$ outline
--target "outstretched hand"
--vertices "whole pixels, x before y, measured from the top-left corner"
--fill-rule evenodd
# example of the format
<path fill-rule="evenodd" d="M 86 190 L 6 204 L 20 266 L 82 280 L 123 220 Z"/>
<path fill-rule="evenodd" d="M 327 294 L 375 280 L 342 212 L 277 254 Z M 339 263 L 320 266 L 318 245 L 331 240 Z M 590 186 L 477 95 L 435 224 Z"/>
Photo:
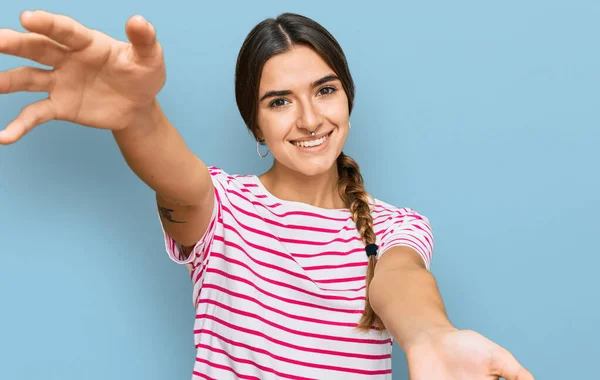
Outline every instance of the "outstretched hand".
<path fill-rule="evenodd" d="M 157 41 L 155 28 L 141 16 L 133 16 L 126 22 L 126 33 L 130 42 L 119 41 L 98 31 L 87 28 L 71 18 L 42 11 L 26 11 L 21 14 L 21 23 L 28 32 L 22 33 L 8 29 L 0 29 L 0 53 L 25 58 L 53 68 L 49 70 L 25 66 L 0 73 L 0 93 L 6 94 L 22 91 L 49 93 L 47 98 L 24 107 L 21 112 L 0 134 L 0 144 L 10 144 L 16 142 L 35 127 L 52 119 L 63 120 L 90 127 L 113 130 L 123 129 L 132 123 L 140 112 L 149 112 L 166 80 L 166 74 L 162 49 Z"/>
<path fill-rule="evenodd" d="M 501 378 L 508 380 L 534 380 L 532 374 L 520 365 L 511 353 L 474 331 L 449 329 L 430 334 L 406 351 L 410 380 L 497 380 Z"/>

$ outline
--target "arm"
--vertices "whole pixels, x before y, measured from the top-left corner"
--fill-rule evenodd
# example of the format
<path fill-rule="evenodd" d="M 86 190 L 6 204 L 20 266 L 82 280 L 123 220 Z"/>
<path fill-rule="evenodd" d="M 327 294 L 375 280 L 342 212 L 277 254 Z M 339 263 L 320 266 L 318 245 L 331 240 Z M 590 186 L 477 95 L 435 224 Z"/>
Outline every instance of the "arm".
<path fill-rule="evenodd" d="M 433 275 L 427 270 L 420 255 L 410 247 L 396 246 L 389 249 L 381 258 L 377 264 L 374 277 L 369 288 L 370 301 L 374 310 L 381 318 L 386 328 L 406 353 L 410 380 L 444 379 L 448 380 L 481 379 L 534 380 L 533 375 L 522 366 L 510 352 L 474 331 L 456 329 L 449 321 Z"/>
<path fill-rule="evenodd" d="M 0 73 L 0 93 L 13 93 L 21 91 L 47 92 L 49 97 L 24 107 L 16 118 L 0 134 L 0 145 L 13 144 L 37 126 L 51 120 L 64 120 L 83 126 L 111 130 L 129 167 L 149 186 L 156 191 L 163 224 L 168 233 L 181 245 L 191 245 L 201 238 L 208 223 L 213 209 L 213 194 L 212 181 L 206 167 L 186 146 L 181 137 L 161 111 L 156 99 L 166 80 L 166 71 L 162 46 L 158 42 L 155 27 L 141 16 L 133 16 L 127 21 L 125 29 L 129 42 L 120 41 L 96 30 L 89 29 L 72 18 L 43 11 L 27 11 L 20 14 L 25 33 L 4 29 L 0 30 L 0 53 L 30 59 L 40 64 L 53 67 L 51 71 L 26 66 Z"/>
<path fill-rule="evenodd" d="M 423 259 L 414 249 L 404 246 L 398 246 L 389 249 L 378 262 L 375 268 L 375 275 L 369 287 L 369 293 L 370 301 L 374 310 L 381 318 L 390 333 L 406 353 L 414 343 L 427 336 L 427 334 L 437 329 L 454 329 L 447 316 L 444 305 L 438 290 L 437 283 L 431 272 L 426 269 Z"/>
<path fill-rule="evenodd" d="M 184 246 L 193 246 L 202 236 L 208 225 L 213 208 L 213 185 L 207 168 L 204 163 L 191 152 L 176 129 L 171 125 L 156 101 L 150 111 L 142 113 L 134 119 L 136 123 L 120 130 L 113 131 L 113 135 L 129 167 L 145 183 L 156 192 L 156 197 L 161 219 L 166 230 L 176 241 Z"/>

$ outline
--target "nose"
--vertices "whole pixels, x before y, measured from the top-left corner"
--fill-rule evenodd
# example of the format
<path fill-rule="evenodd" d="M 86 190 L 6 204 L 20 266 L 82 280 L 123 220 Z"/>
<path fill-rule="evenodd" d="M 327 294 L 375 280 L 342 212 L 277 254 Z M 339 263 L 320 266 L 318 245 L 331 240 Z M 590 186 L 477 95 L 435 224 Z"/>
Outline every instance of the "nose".
<path fill-rule="evenodd" d="M 296 126 L 300 129 L 304 129 L 307 133 L 314 132 L 322 125 L 324 118 L 316 107 L 310 102 L 305 102 L 300 108 L 300 113 L 296 121 Z"/>

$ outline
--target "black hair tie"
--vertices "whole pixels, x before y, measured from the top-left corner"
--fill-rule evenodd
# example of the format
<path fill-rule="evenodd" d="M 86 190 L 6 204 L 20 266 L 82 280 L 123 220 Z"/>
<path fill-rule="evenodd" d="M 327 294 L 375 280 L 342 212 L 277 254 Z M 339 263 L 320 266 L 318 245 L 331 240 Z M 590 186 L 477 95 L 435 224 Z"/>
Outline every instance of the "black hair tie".
<path fill-rule="evenodd" d="M 365 248 L 367 256 L 368 257 L 373 256 L 371 255 L 375 256 L 377 255 L 378 247 L 376 244 L 367 244 Z"/>

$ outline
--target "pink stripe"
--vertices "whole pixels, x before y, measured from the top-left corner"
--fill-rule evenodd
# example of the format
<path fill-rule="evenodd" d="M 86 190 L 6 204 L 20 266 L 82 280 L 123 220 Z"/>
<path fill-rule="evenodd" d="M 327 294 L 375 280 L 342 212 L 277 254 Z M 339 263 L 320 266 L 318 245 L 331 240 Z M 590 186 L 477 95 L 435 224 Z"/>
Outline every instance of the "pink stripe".
<path fill-rule="evenodd" d="M 208 265 L 208 261 L 206 264 L 201 267 L 199 271 L 195 272 L 195 279 L 194 277 L 192 281 L 194 286 L 196 284 L 202 277 Z"/>
<path fill-rule="evenodd" d="M 242 192 L 252 194 L 252 196 L 256 198 L 263 199 L 267 198 L 269 196 L 262 194 L 254 194 L 251 190 L 243 188 L 239 190 L 242 191 Z"/>
<path fill-rule="evenodd" d="M 226 246 L 233 247 L 240 251 L 253 262 L 262 267 L 269 268 L 277 271 L 282 272 L 294 277 L 314 283 L 321 283 L 326 284 L 359 281 L 365 281 L 365 276 L 342 278 L 337 278 L 325 280 L 314 280 L 309 276 L 289 270 L 279 266 L 258 260 L 251 255 L 241 246 L 235 243 L 226 240 L 219 236 L 215 236 L 215 240 L 221 241 Z M 229 262 L 235 262 L 251 271 L 255 275 L 266 280 L 266 278 L 260 275 L 244 263 L 233 259 Z M 345 289 L 342 291 L 358 291 L 364 289 L 365 285 L 361 287 L 350 289 Z M 227 261 L 230 259 L 225 259 L 224 255 L 213 253 L 213 256 L 221 258 Z M 321 290 L 340 291 L 340 289 L 323 289 Z M 264 247 L 256 246 L 257 249 L 264 251 Z M 277 256 L 281 256 L 290 259 L 287 255 L 280 254 Z M 232 229 L 232 231 L 238 233 L 238 232 Z M 366 263 L 362 265 L 366 267 Z M 243 239 L 241 235 L 238 236 Z"/>
<path fill-rule="evenodd" d="M 248 216 L 278 227 L 289 229 L 300 230 L 306 230 L 316 232 L 329 233 L 333 233 L 337 234 L 344 230 L 352 230 L 355 229 L 349 226 L 345 226 L 341 229 L 336 230 L 334 229 L 330 229 L 299 225 L 285 224 L 260 216 L 256 214 L 243 209 L 235 204 L 231 203 L 231 205 L 235 210 Z"/>
<path fill-rule="evenodd" d="M 231 360 L 239 363 L 248 364 L 253 366 L 265 372 L 273 373 L 280 377 L 292 379 L 305 380 L 314 380 L 314 379 L 302 377 L 291 375 L 274 370 L 273 369 L 259 364 L 251 360 L 246 359 L 242 359 L 234 356 L 221 349 L 215 348 L 204 344 L 200 344 L 196 347 L 206 349 L 215 352 L 220 353 L 226 356 Z M 251 376 L 247 376 L 241 377 L 239 374 L 232 370 L 238 377 L 245 379 L 261 379 Z"/>
<path fill-rule="evenodd" d="M 399 245 L 408 246 L 413 249 L 427 262 L 427 255 L 422 252 L 421 248 L 415 245 L 411 241 L 406 239 L 399 238 L 391 241 L 385 246 L 387 247 L 392 245 L 389 249 L 391 249 Z M 399 243 L 397 242 L 401 242 L 401 244 L 396 244 L 394 243 Z"/>
<path fill-rule="evenodd" d="M 272 269 L 286 274 L 297 278 L 311 282 L 321 282 L 326 283 L 328 282 L 314 280 L 310 277 L 304 274 L 293 271 L 276 265 L 261 261 L 256 259 L 251 255 L 241 246 L 235 243 L 228 241 L 220 237 L 216 240 L 222 241 L 225 246 L 233 247 L 245 254 L 246 257 L 259 266 Z M 334 283 L 337 282 L 345 282 L 352 281 L 349 279 L 336 279 L 329 281 Z M 263 250 L 264 246 L 256 249 Z M 290 258 L 286 254 L 285 258 Z M 249 270 L 250 270 L 250 267 L 246 266 Z"/>
<path fill-rule="evenodd" d="M 326 284 L 337 283 L 353 282 L 358 281 L 366 281 L 366 276 L 358 276 L 356 277 L 341 278 L 337 278 L 322 280 L 313 280 L 315 281 L 313 282 Z M 355 289 L 346 289 L 348 290 L 352 290 L 356 291 L 360 290 L 364 288 L 364 285 L 363 287 Z"/>
<path fill-rule="evenodd" d="M 275 216 L 282 218 L 292 215 L 308 216 L 312 217 L 326 220 L 343 221 L 347 221 L 351 219 L 351 216 L 340 218 L 329 217 L 325 215 L 314 213 L 302 211 L 293 211 L 287 212 L 280 214 L 274 212 L 269 209 L 274 207 L 262 204 L 261 203 L 252 201 L 236 191 L 229 189 L 224 190 L 229 194 L 232 194 L 251 204 L 265 208 Z"/>
<path fill-rule="evenodd" d="M 315 283 L 319 283 L 319 281 L 314 280 L 308 276 L 300 273 L 294 272 L 278 266 L 257 260 L 251 255 L 241 246 L 235 243 L 226 240 L 220 236 L 215 236 L 215 240 L 221 241 L 224 245 L 232 247 L 237 249 L 243 253 L 252 261 L 260 266 L 283 272 L 292 276 Z M 265 247 L 253 244 L 244 239 L 240 233 L 234 228 L 226 224 L 222 225 L 229 230 L 238 235 L 239 238 L 247 244 L 247 245 L 260 251 L 267 252 L 292 261 L 296 264 L 299 265 L 291 256 Z M 340 289 L 321 288 L 321 290 L 328 291 L 356 291 L 364 289 L 366 287 L 364 286 L 357 288 L 340 290 Z M 333 279 L 332 283 L 353 281 L 356 279 Z M 256 274 L 251 268 L 247 266 L 245 267 Z"/>
<path fill-rule="evenodd" d="M 380 205 L 375 205 L 372 210 L 371 213 L 372 217 L 374 217 L 379 216 L 376 214 L 380 214 L 386 212 L 394 212 L 394 210 L 390 209 L 388 209 Z"/>
<path fill-rule="evenodd" d="M 414 228 L 415 228 L 422 231 L 425 235 L 429 235 L 433 240 L 433 235 L 431 234 L 431 230 L 429 226 L 422 221 L 418 221 L 412 220 L 399 225 L 402 227 L 406 225 L 405 229 L 409 231 L 418 232 L 413 229 Z M 427 228 L 425 230 L 423 226 Z M 404 229 L 400 229 L 401 232 Z M 421 235 L 421 233 L 418 234 Z"/>
<path fill-rule="evenodd" d="M 244 238 L 238 230 L 234 227 L 228 224 L 223 223 L 223 228 L 232 232 L 235 234 L 248 246 L 255 249 L 278 256 L 282 258 L 288 259 L 292 261 L 296 261 L 289 255 L 273 249 L 252 243 Z M 224 238 L 221 236 L 216 236 L 215 239 L 216 240 L 224 242 Z"/>
<path fill-rule="evenodd" d="M 362 314 L 364 310 L 356 310 L 333 308 L 317 304 L 310 303 L 279 296 L 273 293 L 268 292 L 246 279 L 238 276 L 235 276 L 223 271 L 207 267 L 207 273 L 215 273 L 232 280 L 244 283 L 254 288 L 261 293 L 273 298 L 288 303 L 312 308 L 350 314 Z M 334 297 L 339 299 L 356 300 L 365 300 L 364 296 L 360 297 L 351 298 L 341 297 Z M 326 296 L 320 295 L 321 299 Z"/>
<path fill-rule="evenodd" d="M 414 227 L 424 232 L 425 233 L 423 236 L 427 242 L 429 246 L 430 249 L 433 250 L 433 246 L 432 241 L 429 240 L 432 239 L 433 241 L 433 237 L 430 232 L 424 229 L 420 226 L 415 224 Z"/>
<path fill-rule="evenodd" d="M 326 251 L 318 253 L 313 254 L 291 253 L 290 254 L 295 258 L 312 258 L 322 256 L 347 256 L 357 252 L 362 252 L 364 251 L 364 247 L 359 247 L 361 248 L 356 248 L 351 250 L 347 252 L 333 251 Z"/>
<path fill-rule="evenodd" d="M 357 327 L 357 323 L 350 323 L 331 321 L 313 318 L 287 313 L 277 308 L 272 307 L 265 304 L 254 298 L 244 294 L 232 291 L 226 288 L 217 285 L 211 284 L 206 284 L 202 286 L 205 289 L 213 289 L 229 295 L 235 298 L 243 299 L 254 303 L 260 306 L 261 308 L 266 309 L 291 319 L 310 323 L 314 323 L 324 325 L 330 325 L 340 327 L 346 327 L 353 328 Z"/>
<path fill-rule="evenodd" d="M 209 330 L 203 329 L 198 332 L 211 335 L 224 342 L 230 345 L 246 348 L 251 351 L 266 355 L 276 360 L 294 365 L 343 372 L 355 373 L 367 375 L 376 375 L 384 373 L 388 373 L 392 369 L 370 371 L 344 367 L 333 366 L 295 360 L 274 354 L 266 350 L 248 345 L 243 343 L 234 341 L 229 339 Z M 387 355 L 359 355 L 364 359 L 384 360 L 392 358 L 388 353 Z M 330 352 L 323 350 L 308 350 L 311 352 L 319 354 L 327 354 Z M 337 352 L 332 355 L 348 357 L 352 357 L 353 354 L 346 355 L 339 355 Z M 291 346 L 282 341 L 281 343 L 286 346 Z M 264 337 L 270 340 L 268 336 Z M 340 353 L 343 354 L 349 354 L 347 353 Z M 197 345 L 198 348 L 201 345 Z"/>
<path fill-rule="evenodd" d="M 174 258 L 179 261 L 182 261 L 180 252 L 178 252 L 176 248 L 176 244 L 172 237 L 167 233 L 168 248 L 170 253 L 172 256 Z"/>
<path fill-rule="evenodd" d="M 259 380 L 261 379 L 253 376 L 244 375 L 240 374 L 232 368 L 230 367 L 211 362 L 207 360 L 197 357 L 196 358 L 196 362 L 202 363 L 212 367 L 224 370 L 231 372 L 235 374 L 237 378 L 251 380 Z M 225 354 L 226 356 L 230 356 L 226 353 Z M 209 350 L 213 351 L 215 350 L 211 349 Z"/>
<path fill-rule="evenodd" d="M 274 280 L 267 277 L 263 276 L 258 273 L 245 263 L 227 256 L 215 251 L 211 252 L 211 257 L 221 259 L 231 264 L 235 264 L 244 268 L 251 272 L 255 276 L 258 278 L 275 285 L 294 290 L 298 292 L 310 295 L 316 297 L 324 299 L 337 300 L 361 300 L 365 297 L 348 297 L 329 295 L 312 292 L 300 287 L 294 286 L 288 283 Z M 339 291 L 339 289 L 334 289 L 330 291 Z"/>
<path fill-rule="evenodd" d="M 308 226 L 303 225 L 285 224 L 279 222 L 259 215 L 255 213 L 251 212 L 240 207 L 233 203 L 229 204 L 237 211 L 250 217 L 269 224 L 279 227 L 287 229 L 298 230 L 305 230 L 314 232 L 327 233 L 332 233 L 337 234 L 343 231 L 348 231 L 355 230 L 355 228 L 350 226 L 345 225 L 340 229 L 331 229 Z M 373 223 L 373 228 L 393 218 L 389 217 L 386 219 L 380 220 Z M 248 192 L 250 190 L 244 189 Z M 228 211 L 232 214 L 234 212 Z"/>
<path fill-rule="evenodd" d="M 374 228 L 381 224 L 382 224 L 393 219 L 391 218 L 393 217 L 384 215 L 382 218 L 380 215 L 381 219 L 382 220 L 377 220 L 379 219 L 374 217 L 373 222 L 373 226 Z"/>
<path fill-rule="evenodd" d="M 260 229 L 253 228 L 242 223 L 236 217 L 229 208 L 224 205 L 222 205 L 223 210 L 228 213 L 231 217 L 240 227 L 249 232 L 256 235 L 259 235 L 270 238 L 277 241 L 293 244 L 322 246 L 330 244 L 336 242 L 345 243 L 349 243 L 353 241 L 360 241 L 360 237 L 356 236 L 346 239 L 337 238 L 327 241 L 320 241 L 322 242 L 315 241 L 303 240 L 278 237 L 270 233 L 264 231 Z M 384 231 L 379 232 L 383 233 Z"/>
<path fill-rule="evenodd" d="M 431 255 L 433 252 L 433 244 L 426 235 L 425 237 L 424 235 L 424 237 L 426 240 L 429 246 L 429 249 L 428 251 Z"/>
<path fill-rule="evenodd" d="M 204 260 L 203 259 L 207 251 L 206 244 L 197 246 L 205 249 L 198 249 L 195 247 L 193 251 L 189 255 L 194 255 L 195 259 L 192 262 L 192 269 L 195 270 L 199 266 L 201 266 Z M 197 244 L 201 242 L 206 239 L 210 239 L 210 235 L 213 231 L 219 215 L 215 215 L 212 219 L 204 234 L 201 238 L 199 242 L 195 243 Z M 205 243 L 207 242 L 202 242 Z"/>
<path fill-rule="evenodd" d="M 380 238 L 382 242 L 389 236 L 393 234 L 396 231 L 392 228 L 389 228 Z"/>
<path fill-rule="evenodd" d="M 198 262 L 194 270 L 191 272 L 193 285 L 196 285 L 198 281 L 202 278 L 204 272 L 209 263 L 208 254 L 210 252 L 210 248 L 214 240 L 214 234 L 208 242 L 207 241 L 202 253 L 201 258 Z"/>
<path fill-rule="evenodd" d="M 231 199 L 229 198 L 228 194 L 233 194 L 239 197 L 249 203 L 255 206 L 260 206 L 270 211 L 270 209 L 276 208 L 281 206 L 281 203 L 265 204 L 251 200 L 240 193 L 236 191 L 229 188 L 224 187 L 221 183 L 220 186 L 223 190 L 225 197 L 229 202 L 230 203 L 231 203 Z"/>
<path fill-rule="evenodd" d="M 405 221 L 404 218 L 391 218 L 392 222 L 391 228 L 388 228 L 386 232 L 381 237 L 382 240 L 386 238 L 388 235 L 393 234 L 396 230 L 401 231 L 405 229 L 404 226 Z"/>
<path fill-rule="evenodd" d="M 311 266 L 303 267 L 304 270 L 309 271 L 315 270 L 336 269 L 342 269 L 354 267 L 365 267 L 369 264 L 368 263 L 365 259 L 365 261 L 341 264 L 342 265 L 327 265 Z"/>
<path fill-rule="evenodd" d="M 222 205 L 223 210 L 229 214 L 234 221 L 242 228 L 254 234 L 264 236 L 280 242 L 297 244 L 306 245 L 313 245 L 322 246 L 330 244 L 335 242 L 348 243 L 361 240 L 359 236 L 355 236 L 348 239 L 344 239 L 338 238 L 327 241 L 323 241 L 319 242 L 293 239 L 278 237 L 272 234 L 263 231 L 259 229 L 252 228 L 240 222 L 235 216 L 229 208 L 224 205 Z M 386 231 L 382 230 L 375 232 L 375 235 L 381 235 Z"/>
<path fill-rule="evenodd" d="M 272 213 L 273 215 L 281 217 L 289 215 L 300 215 L 311 216 L 322 219 L 345 221 L 352 219 L 350 214 L 347 218 L 331 218 L 317 213 L 299 212 L 288 212 L 290 213 L 278 214 Z M 243 200 L 256 206 L 267 207 L 274 207 L 282 205 L 279 203 L 269 206 L 265 206 L 264 204 L 252 201 L 248 198 L 239 193 L 234 190 L 228 189 L 224 189 L 226 193 L 235 195 Z M 389 212 L 390 214 L 374 216 L 374 219 L 384 217 L 390 217 L 391 214 L 397 214 L 398 210 L 387 208 L 379 204 L 375 204 L 373 211 L 375 213 L 380 213 L 384 211 Z M 233 176 L 229 175 L 227 178 L 230 180 L 236 180 L 240 178 L 249 178 L 254 176 L 242 175 L 237 175 Z M 258 185 L 253 183 L 241 183 L 245 187 L 258 188 Z M 259 198 L 267 196 L 263 194 L 253 194 L 253 196 Z M 242 210 L 238 206 L 234 205 L 230 199 L 230 203 L 234 208 Z M 249 190 L 243 188 L 239 191 L 253 193 Z M 255 215 L 257 218 L 263 219 L 262 217 Z M 375 223 L 374 224 L 382 223 L 386 220 Z M 218 171 L 219 175 L 223 171 Z M 414 216 L 420 219 L 417 215 Z"/>
<path fill-rule="evenodd" d="M 218 379 L 212 378 L 206 375 L 196 371 L 193 371 L 193 375 L 199 377 L 200 377 L 207 380 L 216 380 Z"/>
<path fill-rule="evenodd" d="M 275 328 L 293 335 L 318 339 L 351 343 L 381 345 L 390 343 L 390 339 L 366 339 L 343 337 L 313 333 L 296 330 L 272 322 L 255 314 L 239 310 L 212 300 L 206 300 L 206 303 L 212 304 L 236 314 L 252 318 L 262 322 Z M 197 314 L 196 319 L 206 318 L 217 322 L 231 328 L 248 333 L 253 333 L 253 330 L 238 326 L 223 320 L 211 314 L 203 313 L 205 314 Z"/>
<path fill-rule="evenodd" d="M 401 237 L 406 240 L 411 242 L 417 246 L 418 246 L 420 251 L 427 251 L 428 249 L 427 245 L 421 240 L 420 241 L 419 237 L 409 232 L 407 234 L 406 230 L 403 230 L 392 235 L 391 239 L 393 240 L 397 240 Z"/>
<path fill-rule="evenodd" d="M 374 217 L 373 220 L 373 226 L 374 228 L 380 225 L 381 224 L 391 221 L 393 219 L 391 216 L 387 215 L 380 215 L 382 216 Z"/>
<path fill-rule="evenodd" d="M 364 251 L 364 247 L 358 248 L 353 249 L 347 252 L 333 251 L 326 251 L 314 254 L 290 253 L 289 255 L 285 254 L 273 249 L 252 243 L 245 239 L 236 228 L 228 224 L 223 223 L 223 228 L 228 230 L 234 233 L 247 245 L 252 248 L 265 252 L 276 255 L 283 258 L 289 259 L 293 261 L 295 257 L 300 258 L 308 258 L 320 256 L 334 255 L 335 256 L 344 256 L 361 251 Z M 223 237 L 219 236 L 215 236 L 215 240 L 224 241 Z"/>
<path fill-rule="evenodd" d="M 291 215 L 297 215 L 314 217 L 320 219 L 332 220 L 337 221 L 348 221 L 352 219 L 352 214 L 345 218 L 336 218 L 314 213 L 312 213 L 301 211 L 293 211 L 280 214 L 275 213 L 269 210 L 271 214 L 277 217 L 282 218 Z M 270 207 L 275 208 L 270 206 L 266 206 L 260 203 L 251 201 L 251 200 L 244 196 L 231 189 L 227 189 L 226 192 L 235 195 L 245 201 L 255 206 L 261 206 L 264 208 Z M 379 218 L 388 218 L 387 220 L 391 219 L 393 215 L 397 213 L 393 210 L 384 209 L 375 212 L 380 213 L 384 211 L 389 212 L 389 214 L 385 214 L 373 215 L 374 221 Z M 229 201 L 229 204 L 236 208 L 242 209 L 241 207 L 237 206 L 232 202 L 230 198 L 226 196 Z M 376 222 L 374 225 L 382 223 L 386 221 L 386 220 Z M 257 215 L 260 220 L 267 219 Z M 280 206 L 281 204 L 277 202 L 276 206 Z"/>
<path fill-rule="evenodd" d="M 395 208 L 394 206 L 390 206 L 393 208 L 390 208 L 381 203 L 377 203 L 373 209 L 379 211 L 378 209 L 379 209 L 392 212 L 400 215 L 407 216 L 411 216 L 415 214 L 415 211 L 409 208 Z"/>
<path fill-rule="evenodd" d="M 431 228 L 429 225 L 423 222 L 424 223 L 415 223 L 411 225 L 423 231 L 432 238 L 433 238 Z M 424 228 L 420 225 L 423 225 L 427 228 Z"/>
<path fill-rule="evenodd" d="M 373 207 L 373 213 L 379 213 L 383 211 L 389 211 L 387 212 L 397 213 L 404 216 L 413 216 L 419 219 L 421 219 L 413 209 L 407 208 L 393 208 L 393 206 L 388 207 L 377 201 L 376 202 Z M 237 181 L 247 188 L 253 188 L 255 189 L 261 187 L 255 183 L 250 183 L 239 181 L 245 179 L 250 181 L 254 181 L 256 180 L 254 175 L 229 175 L 228 173 L 227 177 L 228 181 L 236 180 Z M 222 170 L 216 167 L 212 167 L 208 170 L 213 174 L 221 174 L 224 172 Z M 311 213 L 309 214 L 319 218 L 323 218 L 324 216 L 319 214 Z M 241 198 L 249 202 L 250 200 L 242 196 Z M 233 192 L 236 195 L 240 196 L 240 194 Z M 338 220 L 349 220 L 347 219 L 335 219 Z M 260 194 L 267 197 L 269 197 L 265 194 Z M 247 189 L 241 189 L 243 191 Z M 331 219 L 330 217 L 325 219 Z"/>

